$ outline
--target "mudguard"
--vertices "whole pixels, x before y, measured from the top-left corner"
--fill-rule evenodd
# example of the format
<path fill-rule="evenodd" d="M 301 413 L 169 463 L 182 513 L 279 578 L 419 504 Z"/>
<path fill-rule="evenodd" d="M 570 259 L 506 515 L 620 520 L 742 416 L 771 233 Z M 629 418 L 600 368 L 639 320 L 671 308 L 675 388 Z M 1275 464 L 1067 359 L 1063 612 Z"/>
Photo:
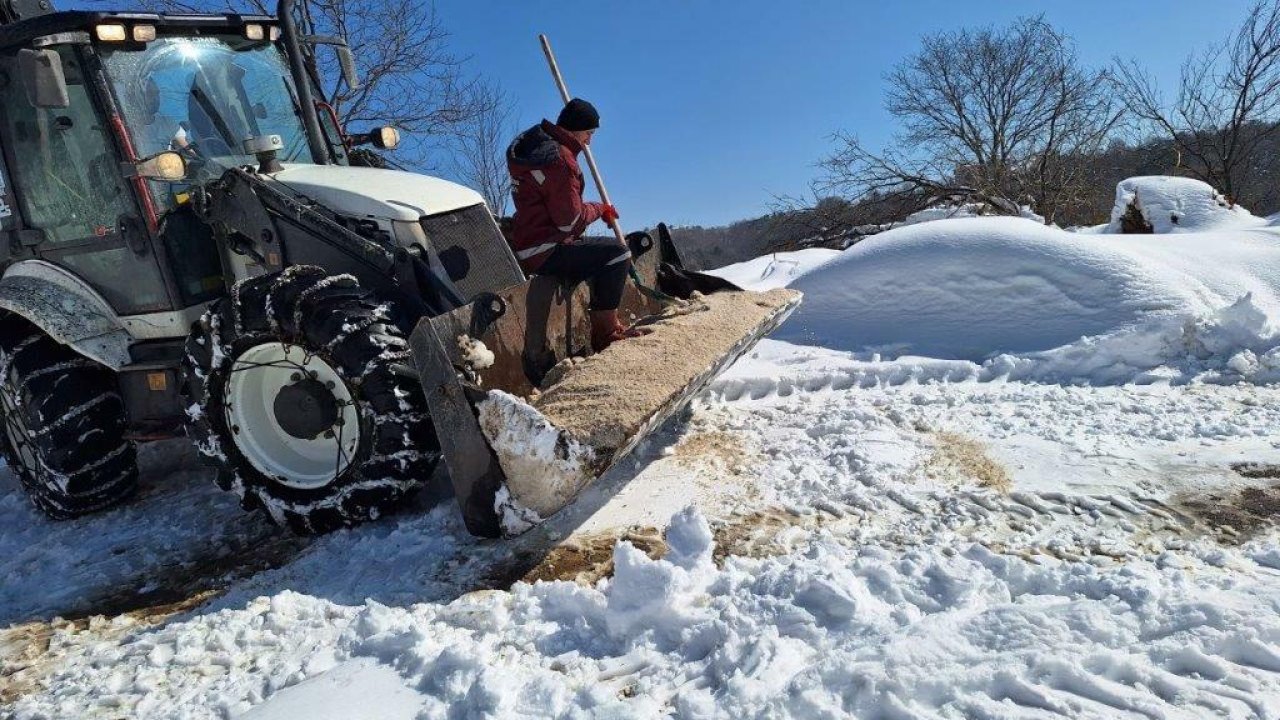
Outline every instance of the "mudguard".
<path fill-rule="evenodd" d="M 0 308 L 14 313 L 28 320 L 54 339 L 71 347 L 81 354 L 116 371 L 130 362 L 129 346 L 133 340 L 109 305 L 95 290 L 67 271 L 41 260 L 25 260 L 10 266 L 0 280 Z"/>

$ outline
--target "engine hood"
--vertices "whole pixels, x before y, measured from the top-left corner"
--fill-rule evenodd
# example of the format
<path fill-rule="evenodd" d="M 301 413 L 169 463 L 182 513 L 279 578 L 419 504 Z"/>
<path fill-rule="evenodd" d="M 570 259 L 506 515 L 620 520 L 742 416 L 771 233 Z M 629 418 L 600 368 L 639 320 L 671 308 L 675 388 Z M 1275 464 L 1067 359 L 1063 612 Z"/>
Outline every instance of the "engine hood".
<path fill-rule="evenodd" d="M 473 190 L 442 179 L 395 170 L 331 165 L 285 164 L 284 170 L 270 175 L 293 191 L 307 196 L 340 214 L 356 216 L 415 222 L 422 217 L 472 206 L 483 202 L 483 198 Z"/>

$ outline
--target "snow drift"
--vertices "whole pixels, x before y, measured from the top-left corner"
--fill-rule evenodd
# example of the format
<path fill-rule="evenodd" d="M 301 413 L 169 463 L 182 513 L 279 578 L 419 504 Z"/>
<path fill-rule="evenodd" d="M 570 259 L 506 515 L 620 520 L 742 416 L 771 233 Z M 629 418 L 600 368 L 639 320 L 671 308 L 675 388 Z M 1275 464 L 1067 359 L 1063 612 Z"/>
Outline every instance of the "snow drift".
<path fill-rule="evenodd" d="M 709 271 L 708 273 L 730 281 L 741 287 L 760 291 L 788 286 L 807 273 L 820 266 L 835 259 L 841 255 L 841 251 L 827 248 L 811 248 L 792 252 L 774 253 Z"/>
<path fill-rule="evenodd" d="M 1250 295 L 1250 304 L 1266 318 L 1280 317 L 1280 239 L 1271 229 L 1212 231 L 1160 236 L 1076 234 L 1017 218 L 973 218 L 936 221 L 893 230 L 870 238 L 800 278 L 791 286 L 805 293 L 807 301 L 773 337 L 785 341 L 844 350 L 979 361 L 998 355 L 1042 352 L 1072 344 L 1083 338 L 1129 332 L 1155 324 L 1159 330 L 1208 317 Z"/>

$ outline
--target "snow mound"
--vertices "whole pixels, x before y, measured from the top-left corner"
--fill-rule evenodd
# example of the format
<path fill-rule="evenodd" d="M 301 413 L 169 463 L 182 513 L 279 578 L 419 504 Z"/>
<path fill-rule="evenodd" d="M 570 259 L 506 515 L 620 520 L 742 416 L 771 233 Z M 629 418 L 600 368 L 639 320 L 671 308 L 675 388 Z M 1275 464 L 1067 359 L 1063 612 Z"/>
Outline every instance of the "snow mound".
<path fill-rule="evenodd" d="M 1021 219 L 996 217 L 943 220 L 896 229 L 868 239 L 798 279 L 792 287 L 805 293 L 806 301 L 772 337 L 784 341 L 850 351 L 981 361 L 998 355 L 1042 352 L 1077 343 L 1080 339 L 1147 329 L 1162 335 L 1191 319 L 1206 318 L 1249 295 L 1252 309 L 1266 318 L 1280 317 L 1280 237 L 1268 229 L 1187 233 L 1163 237 L 1080 235 Z"/>
<path fill-rule="evenodd" d="M 961 204 L 940 205 L 929 207 L 911 214 L 895 226 L 906 226 L 939 220 L 988 216 L 998 213 L 990 205 L 983 203 L 959 203 Z M 1020 206 L 1017 216 L 1040 223 L 1044 223 L 1044 218 L 1025 206 Z"/>
<path fill-rule="evenodd" d="M 901 221 L 898 225 L 905 226 L 945 219 L 950 219 L 974 217 L 979 217 L 985 215 L 984 208 L 978 203 L 966 203 L 959 205 L 929 207 L 911 214 Z"/>
<path fill-rule="evenodd" d="M 1233 205 L 1223 196 L 1206 183 L 1188 178 L 1164 176 L 1132 177 L 1118 183 L 1110 222 L 1103 232 L 1122 233 L 1123 218 L 1132 205 L 1156 234 L 1196 232 L 1216 228 L 1266 226 L 1266 220 L 1255 216 L 1239 205 Z"/>
<path fill-rule="evenodd" d="M 734 399 L 786 395 L 794 392 L 899 386 L 911 383 L 1020 382 L 1099 386 L 1156 383 L 1180 385 L 1196 382 L 1226 385 L 1244 383 L 1258 385 L 1280 382 L 1280 332 L 1247 294 L 1231 304 L 1203 316 L 1171 316 L 1108 334 L 1083 338 L 1049 350 L 1022 354 L 1004 353 L 979 362 L 906 355 L 887 360 L 877 353 L 852 353 L 766 340 L 710 386 L 711 394 Z"/>
<path fill-rule="evenodd" d="M 759 291 L 785 287 L 812 270 L 840 256 L 841 251 L 827 248 L 812 248 L 792 252 L 774 253 L 706 272 L 727 280 L 741 287 Z"/>

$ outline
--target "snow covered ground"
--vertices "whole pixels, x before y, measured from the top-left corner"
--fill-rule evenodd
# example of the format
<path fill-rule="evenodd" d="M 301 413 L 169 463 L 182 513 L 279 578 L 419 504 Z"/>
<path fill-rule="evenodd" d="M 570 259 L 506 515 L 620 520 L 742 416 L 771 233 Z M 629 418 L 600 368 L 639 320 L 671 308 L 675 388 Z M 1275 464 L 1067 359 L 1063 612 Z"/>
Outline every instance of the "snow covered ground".
<path fill-rule="evenodd" d="M 50 524 L 29 510 L 12 478 L 0 478 L 0 624 L 15 624 L 0 641 L 0 698 L 17 718 L 110 717 L 216 718 L 689 717 L 1033 718 L 1037 717 L 1280 718 L 1280 536 L 1270 522 L 1280 510 L 1280 338 L 1280 235 L 1265 227 L 1135 237 L 1069 235 L 1022 220 L 962 219 L 924 223 L 879 235 L 851 249 L 763 258 L 721 271 L 739 283 L 805 288 L 808 311 L 732 368 L 681 418 L 590 491 L 580 506 L 513 543 L 472 540 L 449 503 L 420 507 L 365 527 L 306 542 L 286 538 L 237 511 L 177 445 L 149 452 L 144 498 L 128 508 L 76 523 Z M 560 544 L 543 558 L 537 543 L 556 539 Z M 111 617 L 53 623 L 98 611 Z M 820 336 L 827 347 L 795 343 Z"/>
<path fill-rule="evenodd" d="M 758 290 L 763 290 L 789 286 L 797 279 L 815 269 L 841 256 L 842 251 L 824 248 L 813 248 L 791 252 L 770 254 L 715 270 L 710 273 L 723 278 L 740 286 Z"/>

